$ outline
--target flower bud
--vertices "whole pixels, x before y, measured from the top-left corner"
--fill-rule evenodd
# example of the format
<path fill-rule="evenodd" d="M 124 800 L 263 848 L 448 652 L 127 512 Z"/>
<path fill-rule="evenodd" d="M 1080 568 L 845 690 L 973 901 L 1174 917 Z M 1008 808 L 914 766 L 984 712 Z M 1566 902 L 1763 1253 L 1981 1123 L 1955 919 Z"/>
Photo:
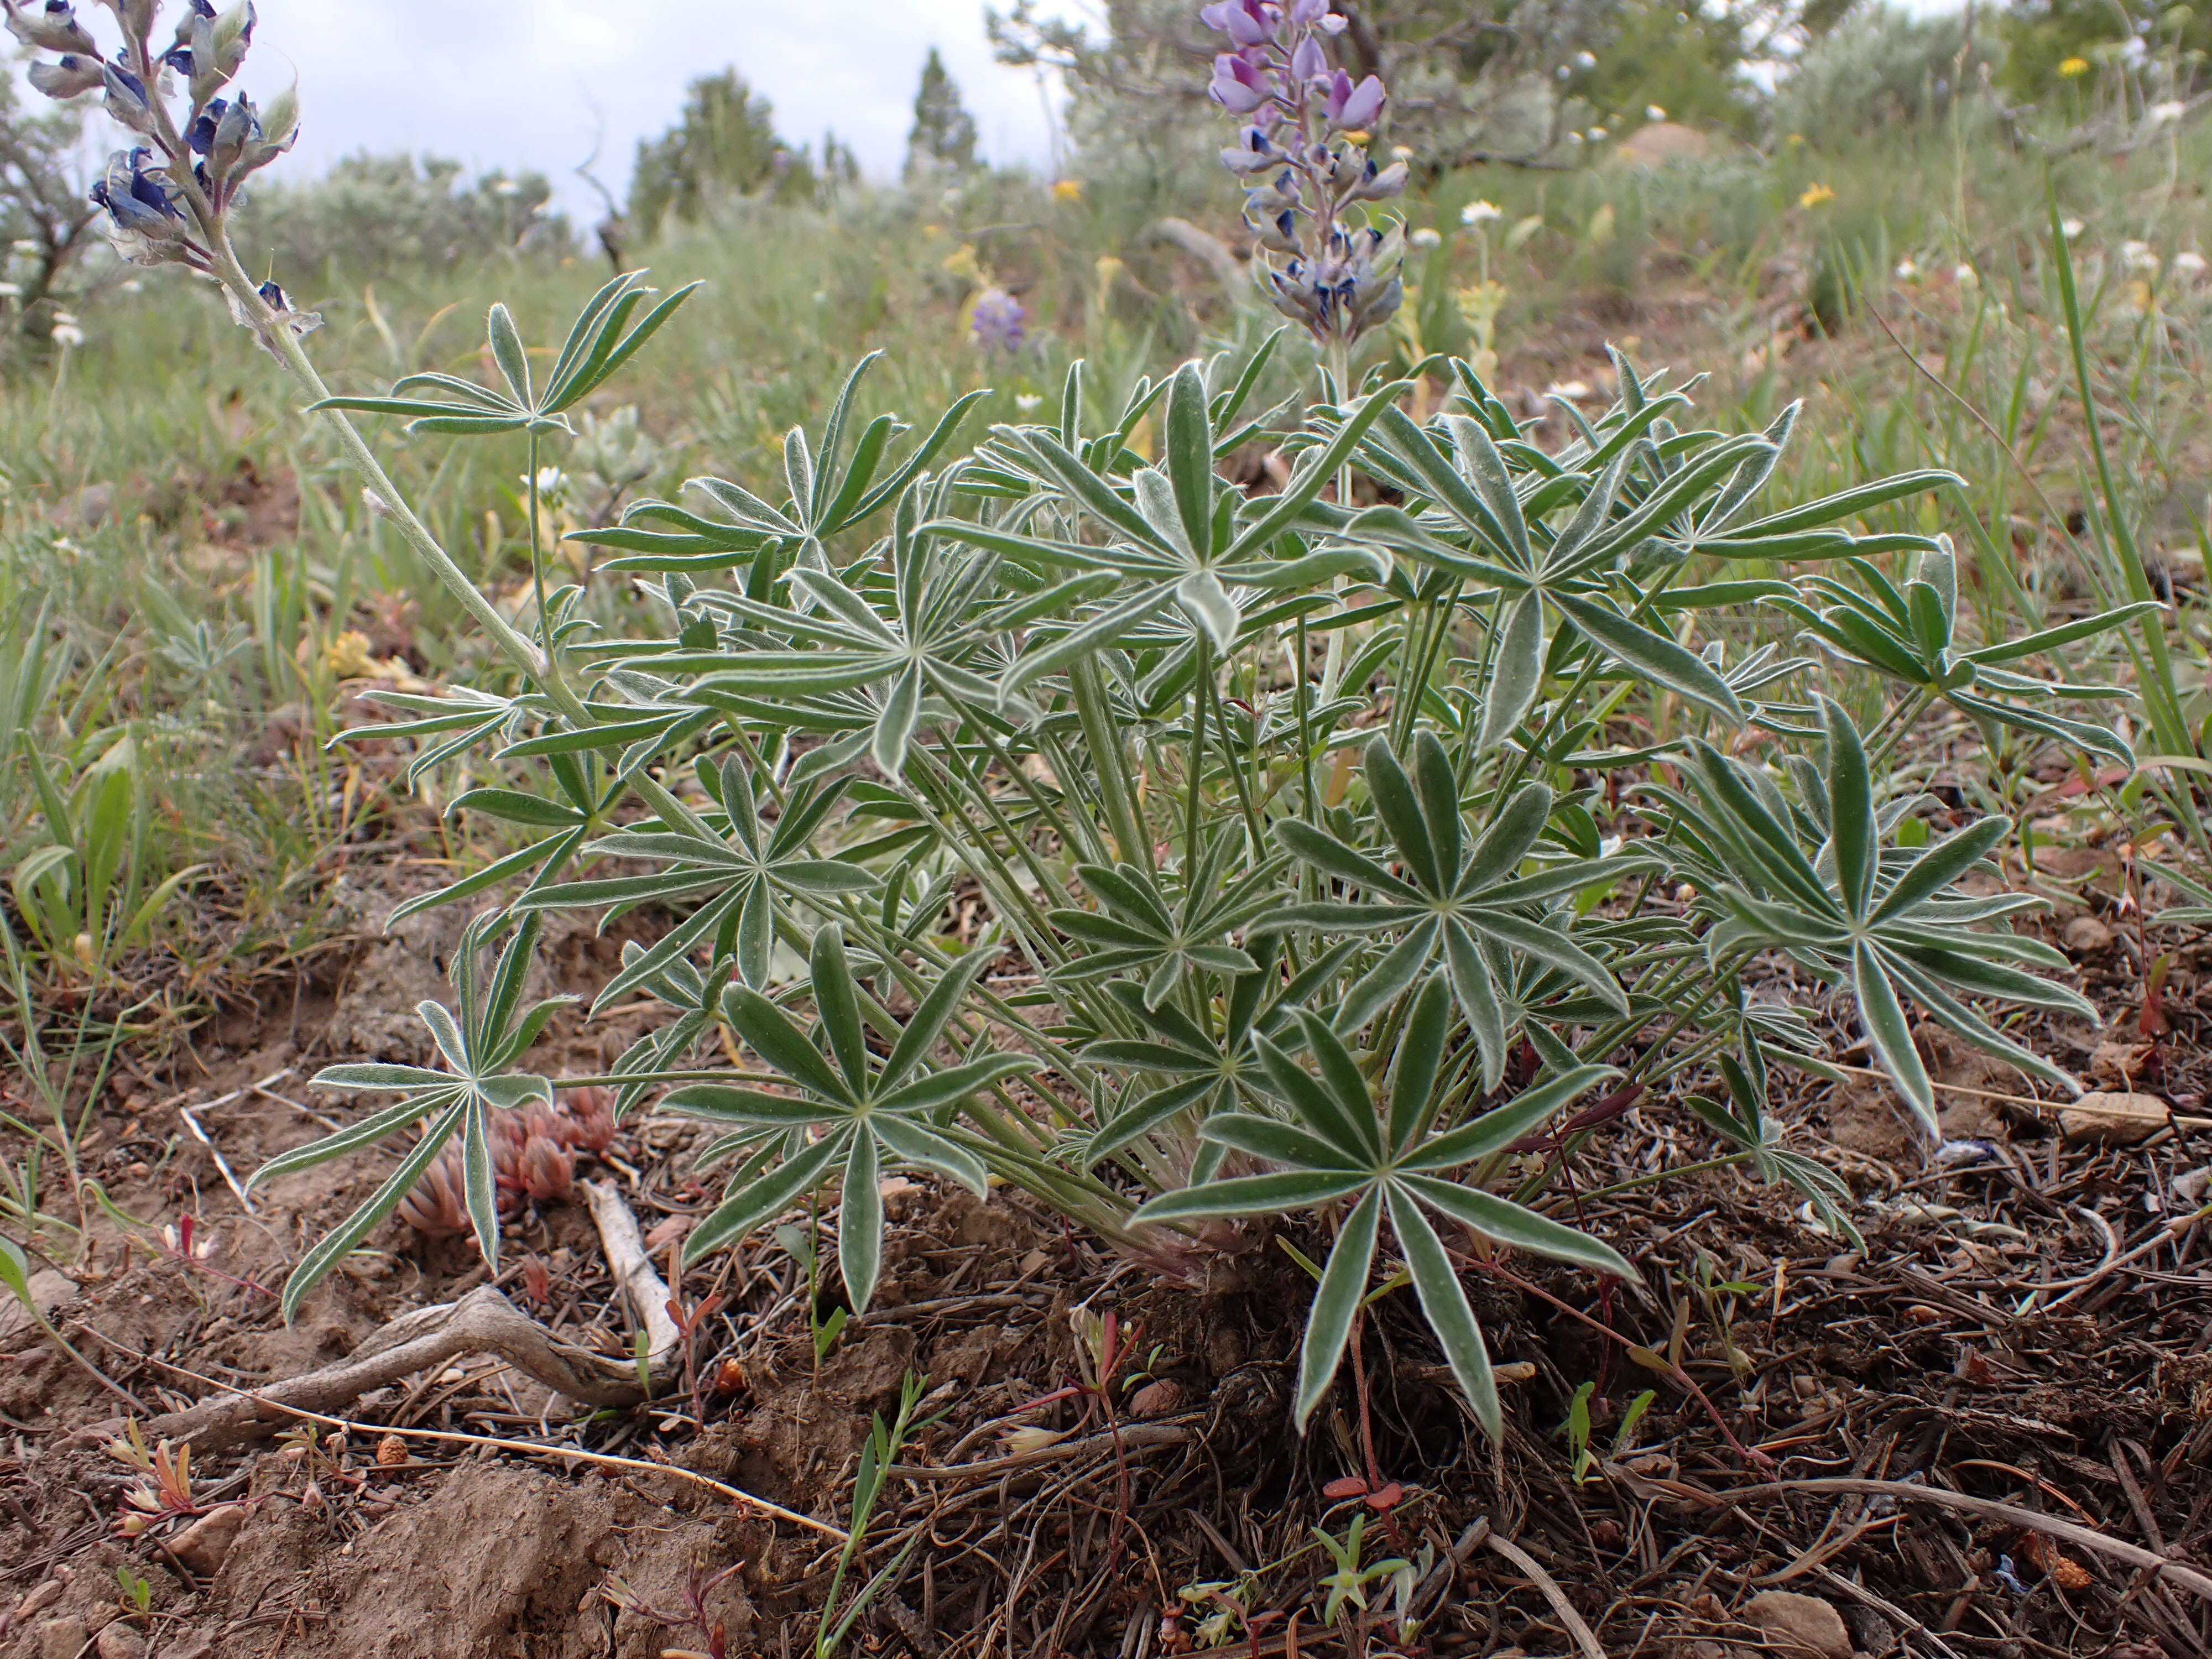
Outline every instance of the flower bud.
<path fill-rule="evenodd" d="M 1318 39 L 1308 33 L 1291 54 L 1291 74 L 1299 82 L 1311 82 L 1328 72 L 1326 56 Z"/>
<path fill-rule="evenodd" d="M 41 50 L 64 53 L 99 55 L 96 41 L 77 20 L 70 0 L 44 0 L 44 3 L 21 11 L 9 8 L 6 22 L 9 31 L 26 45 Z"/>
<path fill-rule="evenodd" d="M 1371 160 L 1367 165 L 1366 176 L 1355 185 L 1347 196 L 1346 200 L 1369 202 L 1389 199 L 1403 193 L 1408 177 L 1408 166 L 1404 161 L 1395 161 L 1389 167 L 1378 171 Z"/>
<path fill-rule="evenodd" d="M 125 128 L 143 134 L 152 134 L 155 126 L 155 118 L 145 83 L 129 70 L 112 64 L 103 64 L 103 83 L 106 89 L 105 106 L 109 117 Z"/>
<path fill-rule="evenodd" d="M 167 185 L 143 167 L 149 151 L 143 149 L 112 155 L 102 179 L 91 191 L 90 198 L 106 211 L 105 233 L 120 257 L 140 266 L 182 262 L 204 270 L 207 255 L 189 236 L 190 222 L 178 207 Z"/>
<path fill-rule="evenodd" d="M 1355 87 L 1346 72 L 1339 69 L 1334 76 L 1325 105 L 1325 115 L 1332 125 L 1343 130 L 1359 130 L 1370 126 L 1382 110 L 1386 93 L 1378 76 L 1370 74 Z"/>
<path fill-rule="evenodd" d="M 99 58 L 71 53 L 51 63 L 35 62 L 27 68 L 27 78 L 33 88 L 47 96 L 59 100 L 74 98 L 103 87 L 105 66 Z"/>
<path fill-rule="evenodd" d="M 270 159 L 289 149 L 296 137 L 301 116 L 296 83 L 270 100 L 259 116 L 263 141 L 271 147 Z M 266 164 L 256 161 L 255 166 Z"/>
<path fill-rule="evenodd" d="M 1259 126 L 1249 126 L 1240 131 L 1238 145 L 1220 151 L 1224 164 L 1232 172 L 1246 176 L 1280 166 L 1285 153 L 1272 143 Z"/>
<path fill-rule="evenodd" d="M 1285 210 L 1271 219 L 1262 211 L 1256 211 L 1249 198 L 1245 220 L 1261 246 L 1273 252 L 1295 254 L 1301 251 L 1295 233 L 1295 217 L 1290 210 Z M 1262 193 L 1254 192 L 1255 197 Z"/>
<path fill-rule="evenodd" d="M 1286 168 L 1270 183 L 1248 190 L 1245 208 L 1247 219 L 1260 220 L 1272 219 L 1279 214 L 1302 205 L 1302 198 L 1294 173 Z"/>
<path fill-rule="evenodd" d="M 189 75 L 192 102 L 196 107 L 204 104 L 238 72 L 251 41 L 256 15 L 250 0 L 240 0 L 240 3 L 216 16 L 197 13 L 193 15 Z"/>
<path fill-rule="evenodd" d="M 1234 113 L 1248 114 L 1273 101 L 1275 90 L 1273 77 L 1255 65 L 1241 55 L 1234 52 L 1218 54 L 1209 94 L 1214 100 Z"/>
<path fill-rule="evenodd" d="M 1263 45 L 1273 40 L 1274 26 L 1261 0 L 1223 0 L 1200 9 L 1200 20 L 1208 27 L 1226 33 L 1237 46 L 1245 47 Z"/>

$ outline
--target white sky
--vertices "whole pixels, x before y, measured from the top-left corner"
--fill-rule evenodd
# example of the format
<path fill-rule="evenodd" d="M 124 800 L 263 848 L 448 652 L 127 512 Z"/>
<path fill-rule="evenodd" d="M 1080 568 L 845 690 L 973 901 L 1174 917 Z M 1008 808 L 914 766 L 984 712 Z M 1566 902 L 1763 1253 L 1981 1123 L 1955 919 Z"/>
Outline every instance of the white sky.
<path fill-rule="evenodd" d="M 638 139 L 663 131 L 675 118 L 689 81 L 732 65 L 774 105 L 777 130 L 791 142 L 817 144 L 827 127 L 853 147 L 871 177 L 893 177 L 901 165 L 920 67 L 932 45 L 939 50 L 977 122 L 982 153 L 993 162 L 1052 166 L 1054 131 L 1036 76 L 994 63 L 983 27 L 983 0 L 257 0 L 260 21 L 246 82 L 263 99 L 297 70 L 304 118 L 297 156 L 286 171 L 297 179 L 356 150 L 428 152 L 456 158 L 473 172 L 513 167 L 541 170 L 580 226 L 597 219 L 597 201 L 573 175 L 604 127 L 598 176 L 619 195 L 625 190 Z M 1046 9 L 1096 19 L 1100 0 L 1057 0 Z M 1954 9 L 1959 0 L 1903 0 L 1915 12 Z"/>
<path fill-rule="evenodd" d="M 570 172 L 590 154 L 599 121 L 605 125 L 599 177 L 618 193 L 625 187 L 638 138 L 662 131 L 676 117 L 688 82 L 731 65 L 773 102 L 778 131 L 793 143 L 817 143 L 826 126 L 854 148 L 871 176 L 889 177 L 901 166 L 921 65 L 933 44 L 940 51 L 977 123 L 982 151 L 992 161 L 1050 165 L 1052 132 L 1034 76 L 995 64 L 984 32 L 982 0 L 257 0 L 259 20 L 246 82 L 258 96 L 278 88 L 295 64 L 304 117 L 296 169 L 317 171 L 356 149 L 428 151 L 456 157 L 472 169 L 533 167 L 546 173 L 571 211 L 596 217 L 591 198 Z"/>

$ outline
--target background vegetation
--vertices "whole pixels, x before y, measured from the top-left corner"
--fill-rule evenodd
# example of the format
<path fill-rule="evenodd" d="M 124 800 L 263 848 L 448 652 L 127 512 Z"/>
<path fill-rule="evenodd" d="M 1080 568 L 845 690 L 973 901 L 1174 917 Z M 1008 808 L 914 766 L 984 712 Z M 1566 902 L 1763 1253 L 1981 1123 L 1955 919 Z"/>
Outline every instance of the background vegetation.
<path fill-rule="evenodd" d="M 2193 119 L 2201 65 L 2190 16 L 2034 7 L 1999 15 L 1969 40 L 1958 19 L 1559 7 L 1518 17 L 1511 46 L 1413 3 L 1364 13 L 1358 49 L 1451 94 L 1403 99 L 1406 141 L 1449 160 L 1492 143 L 1456 120 L 1537 112 L 1510 161 L 1431 167 L 1403 205 L 1415 236 L 1407 306 L 1373 358 L 1402 370 L 1438 349 L 1490 361 L 1519 415 L 1608 390 L 1607 338 L 1649 364 L 1704 368 L 1707 417 L 1752 430 L 1799 394 L 1814 405 L 1772 487 L 1778 507 L 1874 473 L 1940 465 L 1970 481 L 1942 510 L 1966 560 L 1968 601 L 1994 621 L 2150 592 L 2177 605 L 2159 649 L 2092 664 L 2138 694 L 2125 719 L 2180 773 L 2204 766 L 2212 703 L 2203 594 L 2208 139 Z M 472 781 L 456 763 L 403 800 L 325 745 L 362 714 L 349 685 L 439 682 L 481 656 L 481 643 L 376 512 L 210 289 L 128 279 L 97 252 L 49 262 L 70 209 L 51 187 L 71 120 L 7 110 L 7 132 L 43 166 L 10 174 L 8 392 L 0 406 L 0 831 L 15 1048 L 183 1033 L 330 935 L 331 878 L 362 856 L 484 863 L 507 848 L 468 842 L 435 809 Z M 1004 49 L 1063 64 L 1074 86 L 1068 170 L 1051 179 L 980 166 L 941 70 L 921 87 L 908 182 L 864 185 L 836 138 L 792 143 L 737 70 L 702 78 L 665 136 L 643 146 L 629 201 L 588 240 L 548 208 L 548 181 L 407 158 L 365 158 L 263 191 L 245 246 L 325 319 L 313 346 L 335 387 L 368 393 L 421 368 L 476 373 L 483 308 L 496 295 L 542 338 L 621 262 L 650 264 L 659 283 L 711 280 L 555 464 L 543 507 L 550 532 L 597 520 L 700 471 L 760 481 L 863 349 L 887 349 L 868 393 L 875 407 L 931 409 L 987 386 L 969 430 L 1028 409 L 1083 357 L 1100 404 L 1197 351 L 1259 340 L 1273 325 L 1240 271 L 1244 234 L 1198 131 L 1218 113 L 1191 97 L 1177 9 L 1130 0 L 1109 40 L 1042 27 L 1019 9 L 998 21 Z M 522 443 L 449 447 L 382 440 L 439 534 L 519 606 L 528 586 Z M 2056 203 L 2081 271 L 2086 371 L 2108 411 L 2109 504 L 2092 469 L 2048 228 Z M 1020 305 L 1020 344 L 979 343 L 972 303 L 994 289 Z M 2086 809 L 2045 834 L 2103 837 L 2113 826 Z M 601 581 L 590 599 L 615 623 L 635 597 Z M 2008 811 L 2034 793 L 2025 777 L 1990 785 Z M 1292 349 L 1272 370 L 1285 386 L 1310 370 Z"/>

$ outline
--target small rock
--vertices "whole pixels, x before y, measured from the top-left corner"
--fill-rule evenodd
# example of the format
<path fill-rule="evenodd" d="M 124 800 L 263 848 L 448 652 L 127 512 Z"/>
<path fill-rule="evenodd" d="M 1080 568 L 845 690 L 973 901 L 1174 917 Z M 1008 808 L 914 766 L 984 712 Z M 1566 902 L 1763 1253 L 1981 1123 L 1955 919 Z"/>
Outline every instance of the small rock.
<path fill-rule="evenodd" d="M 147 1650 L 145 1639 L 140 1632 L 120 1621 L 108 1625 L 101 1630 L 95 1644 L 95 1650 L 99 1659 L 143 1659 Z"/>
<path fill-rule="evenodd" d="M 2148 1094 L 2089 1093 L 2060 1110 L 2060 1125 L 2063 1139 L 2069 1144 L 2087 1142 L 2132 1145 L 2167 1127 L 2172 1111 L 2164 1101 Z"/>
<path fill-rule="evenodd" d="M 2172 1184 L 2175 1194 L 2185 1202 L 2193 1206 L 2203 1204 L 2209 1186 L 2212 1186 L 2212 1165 L 2175 1176 Z"/>
<path fill-rule="evenodd" d="M 179 1565 L 197 1577 L 208 1579 L 217 1574 L 246 1517 L 245 1506 L 227 1504 L 203 1516 L 167 1545 L 167 1553 Z"/>
<path fill-rule="evenodd" d="M 66 1589 L 65 1582 L 57 1576 L 41 1582 L 25 1595 L 15 1609 L 15 1618 L 19 1622 L 27 1621 L 60 1599 Z"/>
<path fill-rule="evenodd" d="M 1127 1406 L 1132 1415 L 1142 1418 L 1165 1416 L 1180 1410 L 1187 1401 L 1188 1392 L 1182 1383 L 1174 1378 L 1158 1378 L 1139 1388 L 1128 1398 Z"/>
<path fill-rule="evenodd" d="M 77 1659 L 90 1639 L 86 1620 L 76 1615 L 65 1615 L 43 1621 L 35 1630 L 38 1659 Z"/>
<path fill-rule="evenodd" d="M 1756 1595 L 1742 1610 L 1742 1617 L 1763 1632 L 1784 1659 L 1851 1659 L 1854 1644 L 1839 1613 L 1830 1603 L 1817 1597 L 1771 1589 Z"/>
<path fill-rule="evenodd" d="M 2113 931 L 2102 921 L 2093 915 L 2082 915 L 2067 924 L 2063 937 L 2067 951 L 2078 957 L 2098 955 L 2109 949 L 2114 941 Z"/>

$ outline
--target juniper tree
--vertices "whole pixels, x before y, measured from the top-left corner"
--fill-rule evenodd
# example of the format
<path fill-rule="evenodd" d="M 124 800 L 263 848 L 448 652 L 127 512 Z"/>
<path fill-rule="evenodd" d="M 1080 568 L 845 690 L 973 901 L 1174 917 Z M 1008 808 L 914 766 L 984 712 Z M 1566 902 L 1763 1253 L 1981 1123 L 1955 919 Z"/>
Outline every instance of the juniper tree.
<path fill-rule="evenodd" d="M 976 126 L 937 49 L 933 46 L 925 62 L 914 106 L 915 120 L 908 138 L 905 173 L 909 181 L 939 175 L 958 175 L 975 167 Z"/>

